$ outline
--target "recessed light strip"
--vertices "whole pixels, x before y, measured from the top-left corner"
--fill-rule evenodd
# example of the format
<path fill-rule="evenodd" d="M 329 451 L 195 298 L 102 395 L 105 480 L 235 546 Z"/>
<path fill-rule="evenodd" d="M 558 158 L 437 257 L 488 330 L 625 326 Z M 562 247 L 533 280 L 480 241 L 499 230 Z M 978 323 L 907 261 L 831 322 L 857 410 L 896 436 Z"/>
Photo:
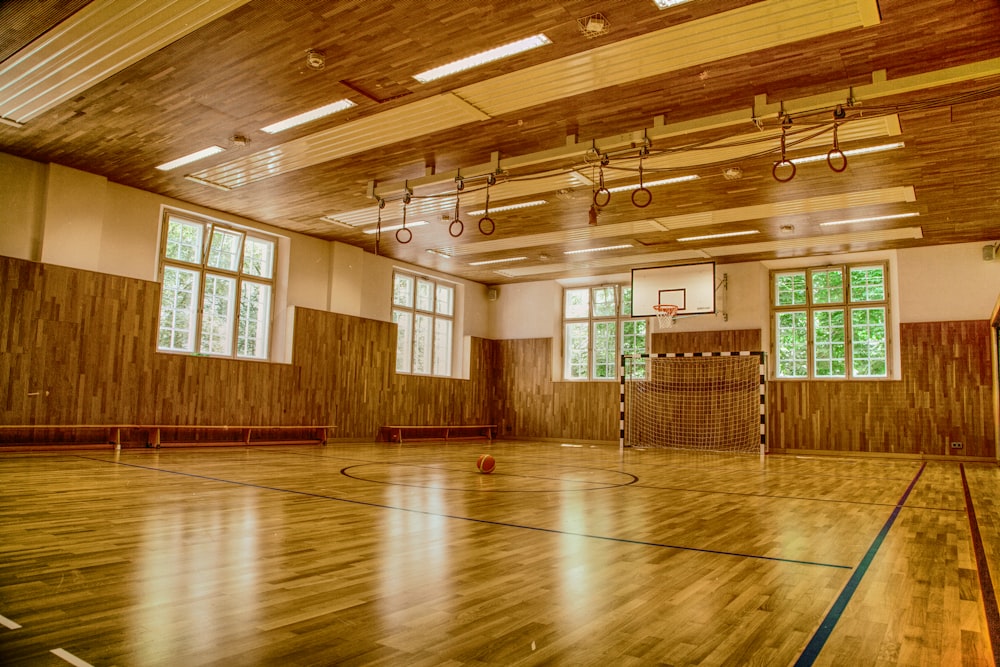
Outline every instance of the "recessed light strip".
<path fill-rule="evenodd" d="M 567 255 L 589 253 L 607 251 L 629 248 L 633 248 L 634 246 L 630 244 L 620 244 L 618 245 L 606 246 L 602 247 L 582 249 L 564 251 L 563 254 Z"/>
<path fill-rule="evenodd" d="M 549 44 L 552 42 L 543 34 L 539 34 L 510 43 L 413 75 L 413 78 L 420 82 L 425 83 L 498 60 Z"/>
<path fill-rule="evenodd" d="M 524 256 L 515 257 L 492 260 L 486 260 L 474 262 L 470 262 L 468 266 L 479 266 L 523 261 L 528 258 Z"/>
<path fill-rule="evenodd" d="M 864 148 L 852 149 L 843 151 L 843 154 L 848 157 L 881 152 L 905 148 L 905 143 L 901 142 L 894 142 L 896 143 L 884 144 Z M 829 153 L 825 153 L 820 155 L 815 155 L 798 158 L 792 158 L 793 163 L 800 164 L 823 161 L 827 159 Z"/>
<path fill-rule="evenodd" d="M 875 222 L 888 220 L 915 217 L 921 214 L 918 212 L 909 212 L 905 213 L 850 219 L 841 220 L 819 223 L 819 227 L 842 225 L 869 222 Z"/>
<path fill-rule="evenodd" d="M 363 230 L 363 233 L 371 235 L 380 231 L 383 232 L 389 232 L 399 230 L 405 226 L 401 224 L 396 225 L 384 226 L 379 230 L 379 227 Z M 423 226 L 429 224 L 427 221 L 417 220 L 418 221 L 409 222 L 405 225 L 407 229 L 414 227 Z"/>
<path fill-rule="evenodd" d="M 492 207 L 489 212 L 492 213 L 525 208 L 547 204 L 547 200 L 535 200 L 528 202 Z M 486 213 L 486 209 L 467 212 L 470 215 L 478 215 Z"/>
<path fill-rule="evenodd" d="M 333 114 L 347 109 L 357 105 L 349 99 L 342 99 L 337 101 L 285 119 L 264 127 L 261 130 L 270 134 L 274 134 Z"/>
<path fill-rule="evenodd" d="M 225 148 L 217 145 L 214 145 L 200 150 L 156 166 L 155 168 L 164 171 L 168 171 L 202 159 L 206 157 L 220 153 L 226 150 Z"/>
<path fill-rule="evenodd" d="M 695 241 L 729 237 L 744 236 L 758 234 L 760 230 L 746 230 L 746 231 L 712 234 L 681 238 L 676 240 L 680 242 Z"/>
<path fill-rule="evenodd" d="M 688 176 L 675 177 L 644 182 L 642 187 L 646 188 L 658 186 L 698 180 L 699 175 L 686 175 Z M 635 184 L 625 185 L 608 188 L 608 191 L 612 193 L 621 192 L 639 189 L 640 185 L 636 182 Z"/>

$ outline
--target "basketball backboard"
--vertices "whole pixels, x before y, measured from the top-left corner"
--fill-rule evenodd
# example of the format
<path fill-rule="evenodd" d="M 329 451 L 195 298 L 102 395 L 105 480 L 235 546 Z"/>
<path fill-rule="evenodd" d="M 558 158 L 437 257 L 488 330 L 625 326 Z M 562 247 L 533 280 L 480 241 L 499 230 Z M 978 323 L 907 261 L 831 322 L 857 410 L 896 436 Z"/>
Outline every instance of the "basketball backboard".
<path fill-rule="evenodd" d="M 712 314 L 716 313 L 715 296 L 715 262 L 701 262 L 701 263 L 632 269 L 632 317 L 644 317 L 656 315 L 653 305 L 678 305 L 677 315 Z"/>

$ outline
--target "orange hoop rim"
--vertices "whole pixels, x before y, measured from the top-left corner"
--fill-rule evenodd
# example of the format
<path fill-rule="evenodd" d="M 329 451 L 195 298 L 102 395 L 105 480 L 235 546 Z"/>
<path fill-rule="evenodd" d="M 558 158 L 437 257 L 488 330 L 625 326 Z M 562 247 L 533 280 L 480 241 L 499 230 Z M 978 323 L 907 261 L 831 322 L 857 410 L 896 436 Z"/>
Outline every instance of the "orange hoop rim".
<path fill-rule="evenodd" d="M 673 315 L 677 313 L 679 309 L 679 307 L 675 305 L 663 304 L 654 304 L 653 308 L 658 314 L 669 315 Z"/>

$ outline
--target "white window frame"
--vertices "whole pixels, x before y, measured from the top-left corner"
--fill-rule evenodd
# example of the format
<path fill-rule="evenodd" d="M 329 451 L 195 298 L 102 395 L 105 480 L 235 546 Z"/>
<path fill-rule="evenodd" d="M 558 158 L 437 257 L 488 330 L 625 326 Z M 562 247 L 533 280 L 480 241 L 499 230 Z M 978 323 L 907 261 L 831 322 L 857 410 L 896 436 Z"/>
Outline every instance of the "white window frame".
<path fill-rule="evenodd" d="M 771 269 L 770 274 L 769 306 L 772 360 L 770 375 L 772 379 L 780 381 L 880 381 L 898 379 L 894 361 L 898 359 L 894 333 L 896 329 L 892 308 L 891 267 L 889 260 L 878 259 L 870 261 L 856 261 L 834 264 L 801 266 L 793 268 Z M 853 313 L 872 309 L 884 311 L 883 320 L 880 326 L 884 329 L 885 371 L 884 375 L 856 375 L 854 369 Z M 817 341 L 817 318 L 829 313 L 843 312 L 843 341 L 834 341 L 831 345 L 844 345 L 844 372 L 840 375 L 817 373 L 819 349 L 825 346 L 826 341 Z M 805 330 L 806 335 L 805 374 L 791 375 L 782 373 L 781 345 L 778 319 L 791 314 L 805 314 L 795 327 Z M 881 298 L 854 299 L 851 295 L 851 271 L 877 266 L 881 268 L 883 280 Z M 837 269 L 843 274 L 842 296 L 838 301 L 815 301 L 814 277 Z M 805 303 L 778 304 L 778 277 L 803 273 L 805 296 Z"/>
<path fill-rule="evenodd" d="M 612 284 L 582 287 L 564 287 L 562 298 L 562 323 L 563 353 L 562 378 L 566 381 L 619 381 L 619 368 L 621 355 L 626 346 L 626 323 L 639 323 L 645 331 L 641 334 L 632 333 L 632 339 L 642 335 L 643 349 L 631 349 L 635 353 L 648 353 L 651 331 L 649 318 L 631 317 L 631 286 L 626 284 Z M 598 329 L 605 329 L 611 324 L 615 324 L 615 349 L 595 349 Z M 570 296 L 577 296 L 587 293 L 586 307 L 578 306 L 574 308 L 570 302 Z M 610 294 L 614 296 L 609 313 L 606 298 Z M 585 347 L 581 344 L 585 338 Z"/>
<path fill-rule="evenodd" d="M 161 239 L 159 259 L 159 279 L 162 286 L 156 346 L 158 352 L 260 361 L 271 361 L 274 338 L 277 265 L 279 249 L 278 237 L 253 229 L 174 209 L 164 208 L 161 220 Z M 173 319 L 183 310 L 166 308 L 165 303 L 171 294 L 167 284 L 173 284 L 171 278 L 178 275 L 197 276 L 191 289 L 186 290 L 191 300 L 186 314 L 190 319 L 183 328 L 185 333 L 164 344 L 164 334 L 178 331 Z M 187 258 L 171 256 L 168 247 L 171 243 L 169 232 L 171 221 L 200 228 L 199 249 L 192 248 Z M 222 319 L 222 326 L 209 332 L 216 311 L 207 306 L 206 284 L 230 285 L 229 299 L 220 304 L 228 315 Z M 247 255 L 248 241 L 269 248 L 268 275 L 259 275 L 247 270 Z M 213 253 L 212 238 L 216 234 L 236 242 L 229 266 L 213 266 L 210 262 L 220 260 L 222 255 L 209 256 Z M 258 292 L 257 307 L 265 311 L 261 317 L 249 321 L 241 305 L 244 290 Z M 247 353 L 240 343 L 248 340 L 246 334 L 255 324 L 258 330 L 249 337 L 254 341 L 253 352 Z M 206 335 L 211 340 L 223 339 L 226 350 L 204 348 Z M 168 315 L 172 324 L 164 322 Z"/>
<path fill-rule="evenodd" d="M 395 369 L 397 373 L 415 375 L 441 377 L 453 377 L 456 340 L 456 315 L 458 286 L 452 282 L 396 268 L 392 278 L 392 292 L 390 296 L 391 321 L 397 325 L 397 339 Z M 410 280 L 411 286 L 405 295 L 400 289 L 400 284 Z M 421 330 L 426 338 L 421 339 Z"/>

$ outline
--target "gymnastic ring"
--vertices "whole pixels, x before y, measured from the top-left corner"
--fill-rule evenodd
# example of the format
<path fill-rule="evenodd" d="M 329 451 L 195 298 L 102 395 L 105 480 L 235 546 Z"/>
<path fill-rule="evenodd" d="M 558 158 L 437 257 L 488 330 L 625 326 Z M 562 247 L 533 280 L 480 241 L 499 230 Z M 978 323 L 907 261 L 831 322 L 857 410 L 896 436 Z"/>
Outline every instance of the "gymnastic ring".
<path fill-rule="evenodd" d="M 402 244 L 407 244 L 412 241 L 413 235 L 412 231 L 407 228 L 403 228 L 396 230 L 395 235 L 396 241 Z M 408 235 L 405 241 L 401 239 L 401 233 L 405 231 Z"/>
<path fill-rule="evenodd" d="M 774 163 L 772 170 L 772 175 L 775 180 L 779 182 L 784 183 L 791 181 L 795 176 L 797 168 L 795 164 L 790 160 L 786 159 L 781 159 L 783 160 Z M 787 178 L 779 178 L 777 174 L 778 168 L 786 164 L 791 166 L 791 172 Z"/>
<path fill-rule="evenodd" d="M 611 191 L 603 187 L 594 193 L 593 200 L 593 204 L 599 208 L 606 206 L 610 202 L 611 196 Z M 599 196 L 602 196 L 603 193 L 603 203 L 598 201 Z"/>
<path fill-rule="evenodd" d="M 450 235 L 455 238 L 460 237 L 464 230 L 464 223 L 459 219 L 457 218 L 451 222 L 448 230 Z M 458 225 L 458 231 L 456 234 L 454 231 L 455 225 Z"/>
<path fill-rule="evenodd" d="M 650 205 L 652 201 L 652 193 L 646 188 L 642 187 L 633 191 L 631 197 L 632 202 L 635 207 L 640 208 L 644 208 Z M 639 193 L 645 193 L 647 198 L 646 198 L 645 202 L 640 204 L 636 200 L 636 195 Z"/>
<path fill-rule="evenodd" d="M 489 217 L 484 217 L 479 220 L 478 226 L 480 231 L 483 235 L 489 236 L 494 233 L 496 226 L 494 221 Z M 484 223 L 488 222 L 490 226 L 488 232 L 484 227 Z"/>
<path fill-rule="evenodd" d="M 845 171 L 848 165 L 847 157 L 843 151 L 838 148 L 834 148 L 829 151 L 826 158 L 828 165 L 834 172 L 839 173 Z M 839 159 L 842 160 L 842 165 L 838 168 L 834 166 L 833 160 L 836 155 L 839 155 Z"/>

